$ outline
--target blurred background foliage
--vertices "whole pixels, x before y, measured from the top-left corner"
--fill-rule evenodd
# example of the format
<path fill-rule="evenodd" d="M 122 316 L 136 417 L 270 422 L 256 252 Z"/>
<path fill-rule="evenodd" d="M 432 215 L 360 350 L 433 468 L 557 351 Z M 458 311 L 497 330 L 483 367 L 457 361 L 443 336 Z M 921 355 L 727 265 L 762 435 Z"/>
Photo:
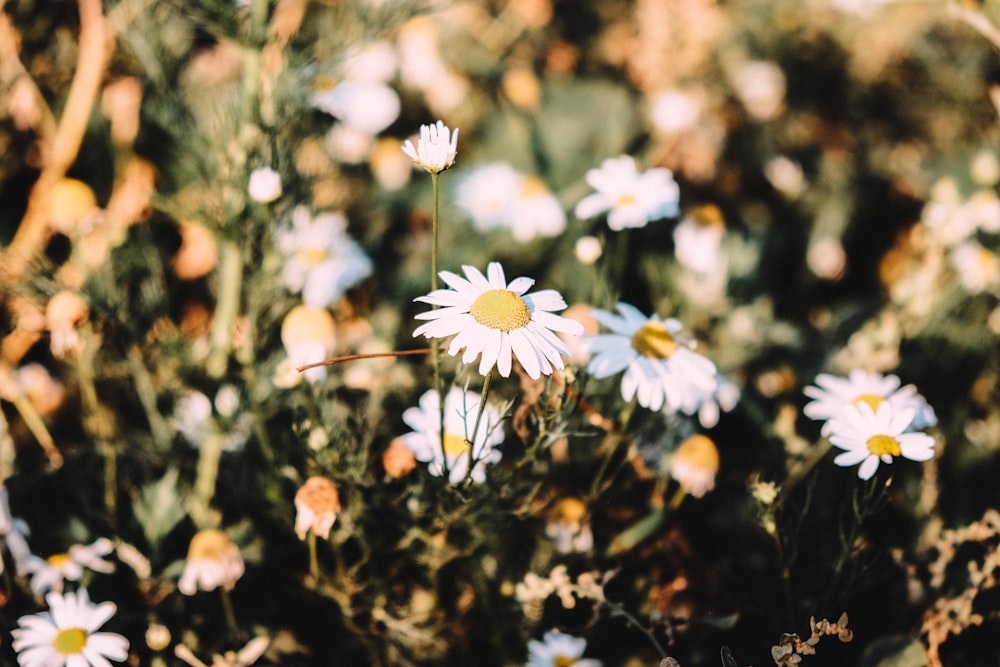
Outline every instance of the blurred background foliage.
<path fill-rule="evenodd" d="M 33 2 L 0 1 L 0 466 L 12 514 L 28 523 L 32 550 L 44 556 L 105 535 L 117 541 L 118 570 L 90 582 L 92 597 L 119 605 L 111 628 L 131 638 L 133 664 L 179 664 L 172 648 L 181 643 L 206 660 L 262 635 L 271 645 L 257 664 L 524 664 L 527 640 L 554 626 L 588 638 L 588 653 L 610 665 L 654 665 L 659 658 L 652 635 L 684 666 L 717 664 L 724 645 L 739 665 L 769 664 L 769 650 L 785 632 L 805 634 L 807 619 L 849 615 L 855 640 L 803 658 L 813 665 L 997 664 L 991 638 L 999 620 L 994 581 L 967 582 L 967 563 L 992 563 L 998 543 L 983 513 L 997 506 L 1000 469 L 998 111 L 1000 103 L 1000 3 L 989 1 L 793 0 L 325 0 Z M 541 387 L 523 377 L 501 382 L 495 392 L 513 406 L 502 457 L 484 484 L 457 489 L 419 470 L 391 475 L 384 454 L 407 427 L 401 416 L 432 383 L 423 356 L 344 362 L 313 383 L 288 370 L 291 335 L 282 326 L 302 298 L 282 281 L 287 262 L 274 236 L 302 205 L 314 216 L 336 211 L 374 268 L 323 307 L 336 326 L 325 356 L 413 349 L 413 298 L 428 291 L 431 181 L 411 168 L 400 143 L 437 118 L 460 131 L 457 165 L 442 175 L 441 268 L 497 262 L 576 302 L 608 309 L 617 299 L 682 320 L 741 395 L 738 406 L 708 430 L 690 416 L 626 411 L 613 384 L 571 372 Z M 800 415 L 803 388 L 821 371 L 845 374 L 851 367 L 896 374 L 917 386 L 938 414 L 939 458 L 923 466 L 903 464 L 866 486 L 850 471 L 812 461 L 820 428 Z M 672 171 L 681 188 L 681 219 L 701 215 L 725 222 L 718 262 L 706 276 L 679 263 L 672 219 L 622 233 L 572 215 L 590 169 L 622 153 Z M 563 233 L 518 242 L 506 229 L 478 230 L 455 192 L 475 168 L 500 161 L 541 182 L 567 216 Z M 241 549 L 248 569 L 232 591 L 239 632 L 227 629 L 218 597 L 175 590 L 192 534 L 208 526 L 223 527 Z M 689 434 L 706 431 L 723 460 L 714 491 L 664 514 L 669 455 Z M 335 480 L 343 507 L 330 538 L 318 544 L 319 575 L 310 571 L 310 548 L 294 535 L 296 489 L 313 474 Z M 530 571 L 545 578 L 556 564 L 606 577 L 604 603 L 582 599 L 570 610 L 551 596 L 533 618 L 512 592 Z M 546 535 L 554 505 L 564 496 L 582 499 L 594 535 L 592 549 L 562 554 Z M 3 585 L 1 660 L 14 664 L 7 632 L 41 601 L 8 566 Z M 280 175 L 281 195 L 263 199 L 247 188 L 253 173 L 266 167 Z M 785 484 L 779 504 L 762 502 L 751 493 L 758 480 Z M 184 399 L 195 390 L 213 401 L 199 423 Z M 337 88 L 344 81 L 383 86 L 369 99 Z M 585 261 L 577 249 L 593 236 L 602 248 L 601 262 Z M 165 646 L 145 640 L 151 623 L 170 628 Z M 66 292 L 81 303 L 61 316 L 53 304 Z M 946 532 L 982 521 L 982 534 Z M 459 386 L 476 378 L 452 362 Z M 599 429 L 594 413 L 618 426 Z"/>

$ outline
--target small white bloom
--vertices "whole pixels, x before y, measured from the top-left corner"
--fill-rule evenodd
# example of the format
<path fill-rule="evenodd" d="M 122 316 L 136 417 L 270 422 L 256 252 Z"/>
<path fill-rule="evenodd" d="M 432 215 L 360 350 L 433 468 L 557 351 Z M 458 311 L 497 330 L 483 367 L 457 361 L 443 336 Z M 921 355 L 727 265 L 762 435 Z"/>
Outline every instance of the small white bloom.
<path fill-rule="evenodd" d="M 600 239 L 594 236 L 586 235 L 581 237 L 576 241 L 574 249 L 576 257 L 580 263 L 588 266 L 594 264 L 600 257 L 603 252 L 603 247 Z"/>
<path fill-rule="evenodd" d="M 377 135 L 391 125 L 398 118 L 401 106 L 398 94 L 389 86 L 382 82 L 346 79 L 325 90 L 314 94 L 312 100 L 313 106 L 335 117 L 345 124 L 373 135 Z"/>
<path fill-rule="evenodd" d="M 527 667 L 600 667 L 602 663 L 598 660 L 582 658 L 587 643 L 585 639 L 568 635 L 555 631 L 550 631 L 545 633 L 542 641 L 534 640 L 528 640 L 528 658 Z"/>
<path fill-rule="evenodd" d="M 299 206 L 294 209 L 290 223 L 278 229 L 275 235 L 276 246 L 285 256 L 283 279 L 285 286 L 293 293 L 302 293 L 304 304 L 324 308 L 340 299 L 345 291 L 369 276 L 372 271 L 372 262 L 361 247 L 347 234 L 347 219 L 341 213 L 325 213 L 312 217 L 307 207 Z"/>
<path fill-rule="evenodd" d="M 485 480 L 486 464 L 498 462 L 503 456 L 497 447 L 504 440 L 504 433 L 500 425 L 502 417 L 498 409 L 488 402 L 484 408 L 477 433 L 471 437 L 480 405 L 480 396 L 453 387 L 445 397 L 444 428 L 444 453 L 447 457 L 449 480 L 453 483 L 459 483 L 465 478 L 468 471 L 470 441 L 474 447 L 473 455 L 474 465 L 470 479 L 478 484 Z M 441 415 L 438 394 L 434 389 L 424 393 L 419 400 L 419 407 L 408 408 L 403 414 L 403 421 L 415 431 L 401 436 L 401 442 L 413 452 L 416 459 L 429 463 L 428 469 L 431 474 L 439 476 L 445 471 L 440 431 Z"/>
<path fill-rule="evenodd" d="M 665 90 L 652 95 L 649 101 L 649 115 L 652 126 L 660 132 L 671 135 L 683 132 L 695 126 L 702 113 L 702 102 L 696 95 L 678 90 Z"/>
<path fill-rule="evenodd" d="M 512 367 L 512 359 L 516 357 L 530 378 L 537 379 L 565 366 L 562 356 L 569 356 L 570 350 L 555 332 L 577 335 L 583 333 L 583 326 L 578 322 L 552 313 L 568 306 L 556 290 L 544 290 L 528 294 L 535 280 L 520 276 L 508 284 L 502 266 L 496 262 L 490 262 L 485 276 L 475 267 L 463 265 L 466 279 L 447 271 L 440 272 L 440 277 L 452 289 L 439 289 L 414 300 L 442 307 L 418 314 L 415 319 L 429 321 L 415 329 L 413 336 L 440 338 L 453 336 L 447 354 L 454 356 L 464 348 L 463 363 L 470 363 L 481 355 L 479 373 L 485 376 L 495 365 L 503 377 L 509 377 Z"/>
<path fill-rule="evenodd" d="M 992 251 L 973 241 L 966 241 L 956 246 L 950 253 L 951 264 L 958 275 L 960 284 L 968 291 L 972 293 L 982 292 L 1000 284 L 1000 258 Z"/>
<path fill-rule="evenodd" d="M 719 263 L 721 243 L 725 232 L 725 225 L 720 211 L 714 206 L 702 206 L 683 218 L 675 228 L 673 234 L 675 249 L 675 257 L 682 266 L 696 273 L 709 273 L 714 271 Z"/>
<path fill-rule="evenodd" d="M 249 177 L 248 190 L 249 196 L 255 201 L 262 203 L 268 203 L 273 201 L 282 195 L 282 187 L 280 174 L 276 171 L 267 167 L 255 169 Z"/>
<path fill-rule="evenodd" d="M 18 621 L 18 627 L 10 632 L 13 638 L 12 647 L 17 654 L 18 664 L 23 667 L 109 667 L 109 659 L 118 663 L 128 658 L 129 641 L 124 637 L 115 633 L 96 631 L 114 615 L 118 607 L 112 602 L 92 604 L 86 589 L 80 590 L 65 594 L 51 593 L 45 596 L 50 610 L 21 617 Z"/>
<path fill-rule="evenodd" d="M 194 535 L 190 544 L 187 558 L 182 575 L 178 582 L 178 590 L 185 595 L 194 595 L 198 590 L 211 591 L 220 586 L 231 590 L 246 569 L 239 549 L 224 532 L 216 529 L 203 529 Z"/>
<path fill-rule="evenodd" d="M 749 61 L 740 64 L 730 72 L 731 83 L 737 95 L 750 115 L 759 121 L 770 120 L 777 116 L 784 107 L 786 88 L 786 80 L 783 70 L 775 63 L 768 61 Z"/>
<path fill-rule="evenodd" d="M 934 438 L 924 433 L 908 431 L 915 417 L 915 410 L 911 407 L 897 409 L 889 402 L 881 402 L 875 411 L 866 401 L 855 405 L 846 405 L 828 422 L 830 426 L 830 443 L 844 451 L 833 460 L 835 464 L 846 467 L 861 464 L 858 470 L 859 478 L 866 480 L 873 476 L 880 463 L 891 464 L 897 455 L 915 461 L 924 461 L 934 457 Z"/>
<path fill-rule="evenodd" d="M 340 163 L 354 165 L 361 164 L 370 158 L 376 144 L 375 136 L 367 131 L 344 123 L 334 123 L 324 137 L 324 145 L 329 155 Z"/>
<path fill-rule="evenodd" d="M 710 391 L 700 391 L 695 389 L 688 393 L 689 401 L 679 409 L 687 415 L 697 415 L 700 424 L 707 429 L 716 426 L 722 413 L 729 412 L 734 409 L 740 398 L 739 388 L 734 384 L 720 375 L 716 376 L 716 387 Z"/>
<path fill-rule="evenodd" d="M 716 389 L 716 369 L 713 363 L 692 349 L 693 341 L 681 335 L 682 325 L 674 318 L 662 320 L 657 316 L 647 317 L 631 305 L 620 302 L 616 307 L 620 317 L 600 309 L 592 309 L 592 315 L 612 333 L 584 337 L 584 344 L 593 355 L 587 367 L 588 372 L 598 378 L 606 378 L 624 371 L 620 390 L 626 402 L 637 396 L 638 404 L 653 410 L 675 410 L 699 404 L 698 396 Z"/>
<path fill-rule="evenodd" d="M 645 227 L 649 222 L 678 214 L 679 188 L 670 171 L 664 168 L 653 168 L 640 174 L 634 159 L 628 155 L 604 160 L 599 169 L 590 169 L 586 175 L 586 181 L 597 191 L 583 198 L 576 206 L 575 215 L 583 220 L 608 211 L 607 225 L 613 230 L 620 231 L 626 228 Z"/>
<path fill-rule="evenodd" d="M 458 127 L 452 133 L 443 122 L 438 120 L 434 125 L 421 125 L 419 138 L 416 148 L 411 140 L 407 140 L 402 147 L 403 152 L 413 159 L 415 165 L 430 173 L 438 173 L 447 169 L 454 164 L 457 152 Z"/>
<path fill-rule="evenodd" d="M 463 177 L 457 184 L 455 193 L 456 205 L 468 213 L 475 228 L 482 232 L 501 227 L 509 228 L 514 239 L 520 242 L 527 242 L 539 236 L 546 237 L 557 236 L 565 230 L 566 218 L 563 208 L 544 182 L 536 176 L 521 174 L 505 163 L 491 163 L 476 168 Z"/>
<path fill-rule="evenodd" d="M 912 384 L 900 387 L 900 379 L 894 375 L 885 376 L 854 368 L 846 379 L 825 373 L 817 375 L 814 386 L 807 386 L 803 392 L 812 399 L 803 409 L 803 413 L 811 419 L 828 421 L 841 414 L 844 406 L 864 403 L 875 411 L 882 402 L 890 402 L 895 412 L 910 410 L 914 416 L 913 430 L 936 425 L 937 421 L 935 413 Z M 830 434 L 830 426 L 827 422 L 822 429 L 823 436 Z"/>
<path fill-rule="evenodd" d="M 241 449 L 249 439 L 252 417 L 248 414 L 242 415 L 224 429 L 220 428 L 213 411 L 212 401 L 202 392 L 195 390 L 188 390 L 178 399 L 171 422 L 177 430 L 190 445 L 199 448 L 210 438 L 220 438 L 223 451 L 235 451 Z"/>
<path fill-rule="evenodd" d="M 114 572 L 115 564 L 102 558 L 114 552 L 112 541 L 106 538 L 100 538 L 89 545 L 72 545 L 67 552 L 54 554 L 44 559 L 38 556 L 32 555 L 25 561 L 20 569 L 21 573 L 31 575 L 30 586 L 33 592 L 39 594 L 51 591 L 62 592 L 65 581 L 80 581 L 86 569 L 103 573 Z"/>

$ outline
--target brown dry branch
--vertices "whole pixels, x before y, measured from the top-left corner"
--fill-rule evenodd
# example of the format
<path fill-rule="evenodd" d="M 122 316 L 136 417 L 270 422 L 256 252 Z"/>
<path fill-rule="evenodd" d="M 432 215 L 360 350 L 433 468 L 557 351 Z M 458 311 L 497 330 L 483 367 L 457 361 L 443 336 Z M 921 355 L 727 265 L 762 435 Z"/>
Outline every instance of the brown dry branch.
<path fill-rule="evenodd" d="M 837 622 L 832 623 L 826 619 L 817 622 L 814 618 L 810 618 L 811 635 L 808 639 L 802 640 L 797 633 L 787 633 L 782 636 L 778 645 L 772 646 L 771 653 L 776 665 L 783 666 L 794 665 L 800 663 L 803 655 L 814 655 L 816 651 L 815 647 L 824 636 L 836 636 L 842 642 L 847 643 L 853 640 L 853 631 L 848 628 L 848 617 L 846 612 L 841 614 Z"/>

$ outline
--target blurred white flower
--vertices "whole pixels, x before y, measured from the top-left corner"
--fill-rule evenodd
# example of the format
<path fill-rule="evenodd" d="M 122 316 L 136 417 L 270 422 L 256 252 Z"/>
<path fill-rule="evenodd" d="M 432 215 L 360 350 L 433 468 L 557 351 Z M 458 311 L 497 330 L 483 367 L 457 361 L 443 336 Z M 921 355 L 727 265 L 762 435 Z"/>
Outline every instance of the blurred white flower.
<path fill-rule="evenodd" d="M 209 438 L 220 438 L 223 451 L 235 451 L 241 449 L 249 439 L 252 422 L 252 416 L 248 414 L 241 415 L 234 423 L 228 424 L 226 428 L 221 427 L 213 413 L 213 403 L 206 394 L 189 388 L 179 398 L 175 406 L 171 422 L 175 428 L 190 445 L 200 449 Z"/>
<path fill-rule="evenodd" d="M 786 81 L 784 73 L 777 64 L 769 61 L 746 61 L 733 68 L 730 73 L 731 83 L 738 97 L 750 115 L 757 120 L 764 121 L 775 118 L 783 109 L 786 89 Z"/>
<path fill-rule="evenodd" d="M 411 140 L 406 140 L 402 146 L 402 151 L 411 158 L 416 166 L 430 173 L 438 173 L 447 169 L 454 164 L 457 153 L 457 141 L 459 129 L 450 130 L 442 121 L 438 120 L 434 125 L 421 125 L 416 148 Z"/>
<path fill-rule="evenodd" d="M 679 410 L 689 415 L 697 415 L 700 424 L 705 428 L 712 428 L 717 425 L 722 412 L 731 412 L 738 403 L 740 396 L 739 388 L 733 383 L 720 375 L 716 375 L 716 388 L 709 391 L 700 390 L 693 388 L 687 395 L 688 401 Z"/>
<path fill-rule="evenodd" d="M 21 573 L 31 575 L 30 586 L 33 592 L 39 594 L 49 591 L 62 592 L 65 581 L 80 581 L 86 569 L 103 573 L 112 573 L 115 569 L 115 564 L 102 558 L 114 552 L 112 541 L 106 538 L 100 538 L 89 545 L 72 545 L 67 552 L 54 554 L 44 559 L 33 554 L 22 564 Z"/>
<path fill-rule="evenodd" d="M 306 206 L 297 206 L 293 211 L 290 223 L 279 228 L 275 233 L 276 247 L 284 254 L 285 260 L 282 277 L 286 287 L 293 293 L 301 292 L 305 304 L 316 307 L 324 308 L 338 301 L 346 291 L 371 274 L 372 262 L 362 248 L 347 234 L 347 219 L 341 213 L 324 213 L 313 217 Z"/>
<path fill-rule="evenodd" d="M 649 100 L 649 115 L 652 126 L 661 133 L 668 134 L 675 134 L 683 132 L 693 127 L 698 121 L 702 112 L 702 102 L 698 97 L 692 94 L 677 90 L 664 90 L 652 95 Z"/>
<path fill-rule="evenodd" d="M 960 283 L 969 292 L 978 293 L 992 288 L 1000 284 L 1000 258 L 992 251 L 973 241 L 966 241 L 953 248 L 949 256 L 951 263 L 959 278 Z"/>
<path fill-rule="evenodd" d="M 696 498 L 701 498 L 715 487 L 715 480 L 720 464 L 720 459 L 717 447 L 713 440 L 703 434 L 696 434 L 685 439 L 671 456 L 671 476 L 678 481 L 687 493 Z"/>
<path fill-rule="evenodd" d="M 580 263 L 588 266 L 594 264 L 600 257 L 603 252 L 603 247 L 600 239 L 594 236 L 586 235 L 580 237 L 576 242 L 574 248 L 575 255 Z"/>
<path fill-rule="evenodd" d="M 563 554 L 589 552 L 593 547 L 593 534 L 587 515 L 587 508 L 584 502 L 576 497 L 565 497 L 557 501 L 549 513 L 545 531 L 547 536 L 552 539 L 558 552 Z"/>
<path fill-rule="evenodd" d="M 981 150 L 974 157 L 970 165 L 970 173 L 977 184 L 983 186 L 993 186 L 1000 182 L 1000 161 L 992 150 Z"/>
<path fill-rule="evenodd" d="M 502 377 L 508 377 L 512 368 L 512 359 L 516 357 L 530 378 L 537 379 L 565 366 L 562 357 L 571 353 L 556 332 L 578 335 L 584 330 L 579 322 L 555 315 L 552 311 L 565 309 L 567 305 L 561 295 L 553 289 L 528 293 L 535 280 L 520 276 L 507 284 L 502 266 L 496 262 L 490 262 L 485 276 L 475 267 L 463 265 L 466 279 L 447 271 L 440 272 L 440 278 L 452 289 L 439 289 L 414 300 L 442 307 L 416 315 L 417 320 L 429 320 L 417 328 L 412 335 L 438 339 L 454 335 L 447 353 L 454 356 L 464 348 L 462 362 L 468 364 L 481 355 L 479 373 L 485 376 L 495 365 Z"/>
<path fill-rule="evenodd" d="M 842 414 L 846 406 L 867 404 L 874 412 L 883 401 L 891 404 L 895 413 L 910 412 L 914 420 L 910 427 L 918 429 L 936 425 L 937 419 L 933 410 L 912 384 L 900 387 L 900 379 L 895 375 L 883 375 L 853 368 L 847 378 L 821 373 L 815 379 L 816 386 L 807 386 L 803 392 L 813 400 L 803 407 L 803 413 L 811 419 L 826 421 L 821 431 L 825 435 L 830 434 L 829 420 Z"/>
<path fill-rule="evenodd" d="M 806 264 L 814 275 L 825 280 L 834 281 L 841 279 L 844 275 L 847 267 L 847 254 L 840 240 L 831 236 L 822 236 L 810 241 L 806 255 Z"/>
<path fill-rule="evenodd" d="M 250 174 L 248 186 L 248 193 L 251 199 L 260 203 L 268 203 L 273 201 L 282 195 L 282 187 L 280 174 L 276 171 L 268 167 L 264 167 L 256 169 Z"/>
<path fill-rule="evenodd" d="M 785 156 L 781 155 L 768 161 L 765 167 L 765 174 L 772 186 L 790 200 L 794 200 L 803 192 L 807 184 L 802 167 L 796 162 Z"/>
<path fill-rule="evenodd" d="M 675 410 L 699 404 L 697 397 L 716 389 L 716 368 L 712 362 L 693 350 L 693 341 L 681 335 L 682 325 L 674 318 L 662 320 L 657 316 L 648 317 L 629 304 L 619 302 L 616 307 L 620 317 L 600 309 L 592 309 L 592 315 L 612 333 L 583 337 L 583 344 L 593 355 L 587 366 L 587 371 L 598 378 L 606 378 L 624 371 L 621 383 L 621 393 L 624 400 L 629 401 L 636 396 L 640 406 L 653 410 Z"/>
<path fill-rule="evenodd" d="M 400 99 L 394 89 L 382 82 L 361 80 L 345 79 L 327 89 L 315 93 L 312 98 L 313 106 L 331 115 L 347 125 L 374 135 L 380 133 L 392 124 L 398 118 L 400 110 Z"/>
<path fill-rule="evenodd" d="M 374 149 L 376 142 L 374 135 L 367 131 L 344 123 L 334 123 L 324 136 L 324 145 L 330 157 L 343 164 L 361 164 L 367 160 Z"/>
<path fill-rule="evenodd" d="M 891 464 L 894 457 L 900 456 L 915 461 L 924 461 L 933 457 L 935 441 L 930 435 L 909 430 L 915 418 L 915 410 L 911 407 L 896 409 L 888 402 L 879 403 L 876 411 L 870 404 L 863 402 L 855 405 L 845 405 L 828 423 L 830 427 L 829 439 L 833 445 L 845 451 L 834 458 L 834 463 L 841 466 L 851 466 L 861 464 L 858 471 L 859 478 L 866 480 L 873 476 L 880 463 Z"/>
<path fill-rule="evenodd" d="M 506 163 L 491 163 L 474 168 L 460 179 L 455 189 L 455 204 L 468 213 L 476 230 L 482 232 L 501 227 L 510 229 L 513 238 L 520 242 L 527 242 L 539 236 L 552 237 L 562 233 L 566 226 L 566 216 L 563 208 L 544 182 L 536 176 L 519 173 Z"/>
<path fill-rule="evenodd" d="M 446 394 L 444 417 L 444 450 L 442 454 L 441 417 L 439 397 L 435 390 L 429 390 L 421 396 L 418 407 L 411 407 L 403 412 L 403 421 L 415 431 L 402 435 L 400 441 L 412 451 L 417 460 L 429 463 L 428 471 L 437 477 L 444 473 L 446 455 L 449 480 L 453 483 L 460 483 L 468 473 L 470 442 L 474 448 L 473 453 L 474 466 L 470 478 L 474 482 L 480 483 L 485 480 L 486 465 L 500 460 L 502 455 L 497 446 L 503 442 L 504 434 L 501 424 L 502 416 L 497 408 L 489 403 L 484 407 L 478 430 L 472 438 L 480 403 L 479 395 L 454 387 Z"/>
<path fill-rule="evenodd" d="M 607 223 L 612 230 L 620 231 L 626 228 L 644 227 L 651 221 L 676 215 L 679 209 L 679 188 L 670 171 L 664 168 L 655 168 L 639 173 L 635 160 L 628 155 L 604 160 L 600 168 L 587 170 L 586 181 L 597 191 L 582 199 L 575 208 L 575 215 L 584 220 L 608 211 Z"/>
<path fill-rule="evenodd" d="M 13 639 L 12 646 L 21 667 L 109 667 L 109 660 L 119 662 L 128 659 L 129 640 L 119 634 L 96 631 L 114 615 L 118 607 L 112 602 L 92 604 L 85 588 L 66 594 L 50 593 L 45 597 L 50 610 L 18 618 L 18 628 L 11 631 Z"/>
<path fill-rule="evenodd" d="M 405 86 L 422 91 L 429 89 L 446 77 L 448 69 L 440 54 L 438 31 L 432 19 L 426 16 L 419 16 L 405 23 L 399 31 L 397 38 L 397 47 L 399 51 L 399 64 L 400 78 Z"/>
<path fill-rule="evenodd" d="M 308 369 L 299 374 L 296 368 L 325 360 L 332 355 L 337 342 L 335 321 L 330 313 L 326 309 L 304 305 L 298 305 L 289 312 L 282 322 L 281 337 L 287 356 L 276 371 L 275 384 L 283 388 L 288 388 L 297 384 L 303 376 L 310 382 L 322 382 L 327 376 L 327 366 L 321 366 Z"/>
<path fill-rule="evenodd" d="M 398 62 L 396 50 L 390 43 L 384 40 L 376 40 L 361 45 L 353 46 L 349 51 L 345 59 L 343 70 L 344 77 L 351 80 L 387 83 L 391 81 L 396 74 Z"/>
<path fill-rule="evenodd" d="M 717 207 L 709 205 L 698 207 L 685 216 L 675 228 L 673 234 L 675 249 L 675 257 L 682 266 L 697 273 L 709 273 L 715 270 L 719 262 L 720 249 L 725 230 L 725 224 L 721 213 Z"/>
<path fill-rule="evenodd" d="M 587 643 L 585 639 L 572 636 L 555 631 L 550 631 L 545 633 L 542 641 L 534 640 L 528 640 L 528 658 L 527 667 L 601 667 L 601 661 L 594 659 L 581 658 L 585 651 Z"/>
<path fill-rule="evenodd" d="M 178 582 L 178 590 L 185 595 L 193 595 L 199 590 L 210 591 L 220 587 L 231 590 L 244 573 L 245 567 L 243 558 L 238 548 L 223 531 L 215 529 L 203 529 L 196 533 L 190 542 L 189 549 L 183 572 Z"/>

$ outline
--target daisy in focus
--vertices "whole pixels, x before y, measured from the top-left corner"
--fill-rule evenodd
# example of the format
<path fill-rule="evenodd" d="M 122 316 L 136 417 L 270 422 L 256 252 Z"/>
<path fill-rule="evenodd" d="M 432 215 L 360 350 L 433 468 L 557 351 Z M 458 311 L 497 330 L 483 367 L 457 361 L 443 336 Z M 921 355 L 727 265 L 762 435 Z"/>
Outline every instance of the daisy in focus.
<path fill-rule="evenodd" d="M 562 296 L 553 289 L 528 293 L 535 280 L 520 276 L 508 284 L 502 266 L 496 262 L 490 262 L 485 276 L 473 266 L 462 266 L 466 278 L 447 271 L 440 272 L 440 278 L 452 289 L 439 289 L 414 300 L 441 307 L 415 316 L 417 320 L 428 320 L 414 331 L 413 336 L 423 335 L 429 338 L 443 338 L 454 335 L 447 352 L 452 356 L 464 349 L 462 361 L 467 364 L 480 357 L 479 374 L 486 376 L 495 366 L 503 377 L 509 377 L 514 356 L 533 380 L 564 367 L 563 356 L 569 356 L 570 350 L 555 332 L 580 336 L 584 327 L 578 322 L 552 313 L 568 307 Z"/>
<path fill-rule="evenodd" d="M 109 660 L 119 662 L 126 660 L 128 656 L 129 642 L 125 637 L 115 633 L 96 631 L 113 616 L 118 608 L 112 601 L 94 605 L 91 601 L 85 588 L 65 595 L 50 593 L 45 597 L 50 611 L 24 616 L 19 619 L 17 628 L 10 632 L 13 638 L 12 647 L 17 654 L 18 664 L 22 667 L 107 667 Z"/>
<path fill-rule="evenodd" d="M 657 316 L 647 317 L 633 306 L 619 301 L 616 307 L 618 315 L 599 309 L 592 309 L 592 316 L 612 333 L 584 337 L 584 344 L 593 356 L 586 367 L 594 377 L 603 379 L 624 371 L 621 384 L 621 393 L 624 400 L 629 401 L 636 397 L 640 406 L 653 410 L 667 409 L 672 411 L 689 405 L 693 410 L 700 406 L 705 394 L 714 394 L 717 385 L 715 364 L 693 350 L 694 341 L 681 335 L 682 325 L 675 318 L 661 319 Z"/>
<path fill-rule="evenodd" d="M 826 421 L 821 431 L 823 435 L 830 435 L 829 420 L 841 414 L 845 406 L 866 404 L 875 412 L 883 401 L 889 403 L 895 411 L 912 410 L 914 414 L 912 429 L 920 429 L 936 425 L 937 419 L 933 409 L 911 384 L 900 387 L 900 379 L 894 375 L 883 375 L 854 368 L 846 379 L 825 373 L 816 377 L 815 386 L 807 386 L 803 392 L 813 400 L 803 407 L 803 413 L 812 419 Z"/>
<path fill-rule="evenodd" d="M 598 660 L 581 657 L 586 648 L 586 640 L 554 631 L 550 631 L 544 634 L 543 641 L 533 640 L 528 641 L 528 658 L 527 667 L 600 667 L 602 663 Z"/>
<path fill-rule="evenodd" d="M 402 147 L 403 152 L 413 159 L 415 165 L 430 173 L 435 174 L 450 168 L 454 163 L 457 153 L 457 147 L 458 127 L 452 133 L 443 122 L 439 120 L 434 125 L 421 125 L 420 134 L 416 147 L 410 139 L 404 143 Z"/>
<path fill-rule="evenodd" d="M 31 574 L 30 586 L 33 592 L 40 594 L 49 591 L 62 592 L 65 581 L 80 581 L 86 569 L 103 573 L 112 573 L 115 569 L 115 564 L 102 558 L 112 553 L 113 545 L 110 539 L 100 538 L 89 545 L 72 545 L 66 553 L 53 554 L 47 558 L 42 558 L 33 554 L 29 556 L 20 568 L 21 573 Z"/>
<path fill-rule="evenodd" d="M 897 409 L 890 402 L 882 401 L 874 411 L 869 404 L 863 402 L 855 406 L 844 406 L 840 413 L 829 421 L 831 433 L 829 437 L 831 444 L 845 451 L 834 458 L 834 463 L 844 467 L 859 464 L 858 475 L 860 479 L 867 480 L 873 476 L 880 463 L 891 464 L 894 458 L 900 456 L 915 461 L 926 461 L 933 457 L 935 441 L 929 434 L 909 431 L 916 414 L 912 407 Z"/>
<path fill-rule="evenodd" d="M 668 168 L 653 168 L 640 174 L 634 159 L 628 155 L 604 160 L 600 168 L 588 170 L 585 180 L 597 191 L 583 198 L 574 209 L 577 218 L 588 219 L 608 211 L 607 222 L 612 231 L 620 231 L 626 228 L 640 228 L 652 221 L 677 215 L 679 208 L 679 188 Z"/>
<path fill-rule="evenodd" d="M 306 305 L 322 308 L 329 306 L 339 300 L 347 290 L 369 276 L 372 271 L 372 262 L 362 248 L 347 234 L 347 219 L 341 213 L 324 213 L 313 217 L 306 206 L 297 206 L 293 211 L 290 223 L 279 228 L 275 234 L 276 246 L 285 258 L 282 278 L 286 287 L 293 293 L 302 293 L 303 300 Z"/>
<path fill-rule="evenodd" d="M 441 414 L 438 393 L 432 389 L 421 396 L 418 407 L 408 408 L 402 415 L 404 422 L 414 430 L 410 433 L 401 436 L 402 443 L 413 452 L 416 459 L 429 463 L 428 471 L 437 476 L 444 474 L 446 455 L 449 480 L 453 483 L 460 483 L 468 474 L 470 441 L 474 446 L 473 456 L 474 464 L 470 479 L 478 483 L 485 481 L 486 464 L 498 462 L 503 456 L 497 447 L 504 440 L 504 433 L 500 425 L 502 417 L 498 409 L 489 403 L 485 406 L 475 438 L 470 437 L 479 411 L 480 399 L 479 395 L 454 387 L 445 397 L 443 457 L 440 429 Z"/>

